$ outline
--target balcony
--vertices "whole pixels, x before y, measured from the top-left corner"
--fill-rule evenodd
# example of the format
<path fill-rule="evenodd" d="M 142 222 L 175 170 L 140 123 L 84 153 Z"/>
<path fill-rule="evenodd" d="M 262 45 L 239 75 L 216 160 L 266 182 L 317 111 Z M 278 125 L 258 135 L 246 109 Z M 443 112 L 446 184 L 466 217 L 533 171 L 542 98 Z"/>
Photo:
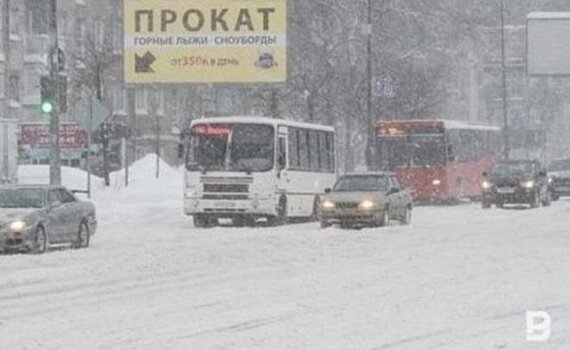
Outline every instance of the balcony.
<path fill-rule="evenodd" d="M 25 54 L 24 61 L 27 63 L 35 63 L 48 65 L 47 56 L 50 46 L 50 36 L 47 34 L 34 34 L 32 35 L 27 35 L 25 38 Z M 62 35 L 58 39 L 59 48 L 65 51 L 65 39 Z"/>
<path fill-rule="evenodd" d="M 45 34 L 40 34 L 36 35 L 30 35 L 26 37 L 25 44 L 25 62 L 47 64 L 47 55 L 49 48 L 49 35 Z"/>

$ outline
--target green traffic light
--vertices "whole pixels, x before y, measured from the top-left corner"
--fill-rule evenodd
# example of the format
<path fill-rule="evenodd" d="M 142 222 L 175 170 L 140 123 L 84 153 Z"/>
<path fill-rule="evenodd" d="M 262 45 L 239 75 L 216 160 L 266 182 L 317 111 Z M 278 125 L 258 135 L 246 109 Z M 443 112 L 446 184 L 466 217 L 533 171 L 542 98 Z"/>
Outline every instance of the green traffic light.
<path fill-rule="evenodd" d="M 48 101 L 46 101 L 41 104 L 41 109 L 43 113 L 48 114 L 52 112 L 53 110 L 53 106 L 52 102 Z"/>

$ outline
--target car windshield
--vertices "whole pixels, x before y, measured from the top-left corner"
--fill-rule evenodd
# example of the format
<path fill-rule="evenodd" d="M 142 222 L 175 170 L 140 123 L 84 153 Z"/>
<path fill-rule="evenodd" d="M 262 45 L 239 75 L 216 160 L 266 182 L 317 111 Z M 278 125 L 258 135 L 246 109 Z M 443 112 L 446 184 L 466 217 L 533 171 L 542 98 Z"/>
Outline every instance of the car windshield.
<path fill-rule="evenodd" d="M 549 166 L 548 170 L 551 171 L 570 171 L 570 159 L 565 159 L 561 160 L 553 161 Z"/>
<path fill-rule="evenodd" d="M 0 190 L 0 208 L 41 208 L 44 203 L 44 191 L 41 189 L 33 189 L 4 189 Z"/>
<path fill-rule="evenodd" d="M 272 127 L 268 125 L 252 124 L 199 124 L 192 129 L 190 145 L 188 149 L 187 164 L 188 170 L 218 171 L 248 171 L 260 172 L 272 169 L 274 161 L 274 132 Z"/>
<path fill-rule="evenodd" d="M 533 163 L 527 162 L 509 162 L 507 163 L 500 163 L 494 166 L 491 172 L 492 176 L 502 177 L 517 176 L 526 176 L 534 174 L 535 167 Z"/>
<path fill-rule="evenodd" d="M 332 191 L 338 192 L 349 191 L 377 191 L 386 190 L 387 186 L 387 180 L 385 176 L 347 176 L 340 178 Z"/>

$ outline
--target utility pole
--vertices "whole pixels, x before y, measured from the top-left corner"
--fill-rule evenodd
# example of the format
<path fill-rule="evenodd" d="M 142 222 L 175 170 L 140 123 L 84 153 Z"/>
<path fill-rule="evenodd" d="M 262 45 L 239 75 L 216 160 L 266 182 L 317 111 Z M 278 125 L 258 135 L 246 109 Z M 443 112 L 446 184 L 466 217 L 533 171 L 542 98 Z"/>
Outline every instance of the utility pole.
<path fill-rule="evenodd" d="M 10 79 L 11 67 L 10 60 L 11 56 L 10 37 L 10 0 L 5 0 L 2 5 L 2 16 L 3 14 L 2 23 L 2 33 L 3 51 L 5 56 L 4 77 L 4 81 L 0 82 L 4 88 L 4 99 L 3 110 L 4 108 L 3 118 L 11 118 L 10 107 Z"/>
<path fill-rule="evenodd" d="M 367 39 L 367 71 L 366 75 L 367 87 L 367 96 L 366 103 L 368 130 L 368 136 L 366 154 L 367 166 L 372 166 L 375 158 L 375 139 L 376 137 L 375 132 L 376 128 L 372 110 L 372 0 L 368 0 L 367 13 L 367 25 L 366 29 Z"/>
<path fill-rule="evenodd" d="M 506 65 L 505 38 L 505 34 L 504 11 L 504 0 L 500 0 L 500 11 L 501 33 L 501 57 L 502 89 L 503 111 L 503 126 L 504 148 L 504 156 L 505 160 L 509 160 L 510 154 L 509 119 L 508 121 L 508 93 L 507 88 L 506 69 Z"/>
<path fill-rule="evenodd" d="M 161 126 L 159 114 L 157 110 L 158 109 L 157 100 L 158 94 L 158 90 L 154 86 L 146 92 L 149 94 L 150 102 L 151 117 L 154 117 L 155 121 L 156 137 L 155 154 L 156 152 L 156 162 L 155 177 L 158 179 L 160 176 L 160 165 L 161 143 Z"/>
<path fill-rule="evenodd" d="M 93 123 L 93 97 L 91 93 L 89 96 L 89 126 L 87 134 L 87 153 L 86 157 L 87 179 L 87 197 L 91 199 L 91 145 L 92 141 Z"/>
<path fill-rule="evenodd" d="M 127 133 L 128 141 L 132 143 L 130 148 L 127 152 L 127 158 L 125 166 L 125 186 L 128 187 L 129 185 L 129 169 L 130 163 L 136 161 L 136 140 L 137 136 L 136 121 L 136 110 L 135 91 L 133 87 L 129 86 L 127 89 Z"/>
<path fill-rule="evenodd" d="M 54 94 L 54 107 L 50 114 L 50 132 L 51 136 L 50 145 L 50 185 L 61 185 L 61 169 L 59 113 L 60 106 L 59 105 L 60 96 L 59 89 L 59 75 L 60 59 L 58 43 L 57 12 L 57 0 L 50 0 L 50 37 L 49 68 L 51 87 Z"/>

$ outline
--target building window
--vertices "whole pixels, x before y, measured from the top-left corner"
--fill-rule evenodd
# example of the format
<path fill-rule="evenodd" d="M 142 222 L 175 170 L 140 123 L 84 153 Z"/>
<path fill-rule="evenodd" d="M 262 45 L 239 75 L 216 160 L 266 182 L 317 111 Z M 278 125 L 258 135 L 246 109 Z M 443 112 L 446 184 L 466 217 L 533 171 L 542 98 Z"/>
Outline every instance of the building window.
<path fill-rule="evenodd" d="M 24 74 L 25 81 L 24 82 L 24 92 L 25 96 L 39 95 L 39 81 L 40 79 L 39 74 L 33 71 L 26 71 Z"/>
<path fill-rule="evenodd" d="M 93 30 L 94 30 L 93 36 L 96 47 L 100 49 L 104 46 L 105 34 L 105 26 L 103 22 L 98 20 L 94 22 L 94 26 Z"/>
<path fill-rule="evenodd" d="M 80 59 L 81 58 L 85 58 L 86 54 L 86 30 L 85 19 L 79 18 L 79 16 L 76 20 L 76 39 L 75 37 L 77 48 L 77 53 Z"/>
<path fill-rule="evenodd" d="M 8 91 L 10 99 L 14 100 L 15 101 L 20 101 L 20 77 L 17 75 L 10 75 L 9 80 L 9 91 Z"/>
<path fill-rule="evenodd" d="M 123 35 L 122 28 L 121 26 L 117 24 L 114 28 L 113 33 L 113 49 L 115 53 L 119 53 L 122 52 L 123 44 Z"/>
<path fill-rule="evenodd" d="M 125 105 L 124 103 L 125 99 L 124 94 L 125 96 L 124 90 L 119 86 L 115 86 L 117 87 L 113 87 L 112 91 L 113 107 L 114 112 L 124 112 L 125 110 Z"/>
<path fill-rule="evenodd" d="M 146 113 L 148 104 L 147 99 L 147 91 L 143 88 L 137 88 L 135 92 L 135 107 L 137 112 L 141 112 Z"/>
<path fill-rule="evenodd" d="M 165 104 L 165 96 L 164 91 L 160 90 L 157 90 L 156 93 L 156 109 L 157 113 L 161 115 L 164 114 Z"/>
<path fill-rule="evenodd" d="M 27 33 L 31 35 L 45 34 L 49 33 L 49 22 L 46 17 L 46 13 L 49 13 L 49 2 L 38 0 L 34 0 L 27 8 Z"/>
<path fill-rule="evenodd" d="M 57 19 L 58 33 L 60 36 L 64 36 L 68 33 L 67 29 L 68 17 L 67 11 L 63 11 L 59 10 L 57 15 L 58 17 Z"/>
<path fill-rule="evenodd" d="M 0 98 L 4 98 L 5 97 L 4 88 L 4 82 L 5 84 L 4 77 L 4 73 L 0 73 Z"/>
<path fill-rule="evenodd" d="M 18 8 L 13 6 L 10 10 L 10 36 L 14 39 L 19 39 L 20 37 L 20 33 L 21 29 L 20 28 L 21 22 L 19 16 L 20 18 L 20 12 Z"/>

